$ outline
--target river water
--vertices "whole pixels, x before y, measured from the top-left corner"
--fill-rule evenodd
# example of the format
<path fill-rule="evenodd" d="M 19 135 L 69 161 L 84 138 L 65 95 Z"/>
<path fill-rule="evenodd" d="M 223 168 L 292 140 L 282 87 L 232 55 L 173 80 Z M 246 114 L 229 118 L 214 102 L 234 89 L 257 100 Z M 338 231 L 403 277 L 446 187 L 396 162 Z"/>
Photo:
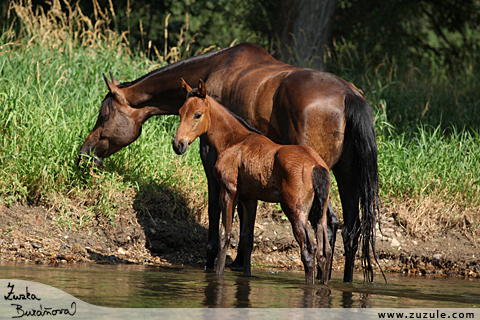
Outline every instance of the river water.
<path fill-rule="evenodd" d="M 245 277 L 238 273 L 227 270 L 225 276 L 219 277 L 211 273 L 205 273 L 201 268 L 183 267 L 166 267 L 139 265 L 100 265 L 78 264 L 55 268 L 42 265 L 22 263 L 0 262 L 0 279 L 15 279 L 32 281 L 49 285 L 62 290 L 85 302 L 99 306 L 122 308 L 200 308 L 208 307 L 249 308 L 311 308 L 395 308 L 399 307 L 420 308 L 480 308 L 480 281 L 452 278 L 416 277 L 394 274 L 387 274 L 387 285 L 380 274 L 376 276 L 376 282 L 372 284 L 364 283 L 362 273 L 355 274 L 354 284 L 342 283 L 342 273 L 334 273 L 328 286 L 320 285 L 308 286 L 304 284 L 304 275 L 302 271 L 283 271 L 264 269 L 252 269 L 253 277 Z"/>

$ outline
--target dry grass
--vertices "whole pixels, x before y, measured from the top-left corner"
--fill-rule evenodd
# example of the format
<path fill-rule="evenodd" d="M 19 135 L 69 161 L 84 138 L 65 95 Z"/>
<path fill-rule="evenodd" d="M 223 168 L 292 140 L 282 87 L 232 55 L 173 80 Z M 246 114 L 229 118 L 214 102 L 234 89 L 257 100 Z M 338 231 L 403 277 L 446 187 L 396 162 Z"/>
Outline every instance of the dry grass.
<path fill-rule="evenodd" d="M 101 48 L 114 51 L 120 51 L 123 53 L 130 53 L 126 36 L 126 32 L 119 34 L 109 28 L 113 7 L 102 9 L 96 0 L 92 0 L 95 10 L 95 16 L 94 20 L 84 15 L 78 4 L 72 7 L 69 1 L 62 1 L 67 10 L 62 9 L 62 3 L 58 0 L 51 2 L 49 10 L 45 11 L 42 7 L 38 6 L 34 9 L 31 0 L 10 1 L 9 16 L 14 13 L 21 21 L 23 27 L 19 35 L 15 35 L 16 39 L 29 39 L 29 46 L 34 43 L 47 49 L 56 50 L 63 50 L 68 47 L 72 53 L 73 49 L 79 46 L 86 48 Z"/>
<path fill-rule="evenodd" d="M 102 8 L 97 0 L 92 0 L 94 11 L 94 17 L 89 17 L 84 14 L 79 6 L 78 1 L 73 7 L 69 0 L 54 0 L 50 3 L 50 7 L 46 12 L 41 6 L 33 7 L 31 0 L 11 0 L 9 6 L 8 17 L 14 16 L 21 20 L 22 29 L 18 35 L 13 30 L 13 22 L 7 34 L 12 41 L 11 46 L 20 39 L 29 39 L 28 46 L 37 45 L 49 50 L 60 51 L 60 52 L 68 50 L 71 55 L 79 47 L 96 50 L 103 50 L 121 55 L 133 54 L 130 48 L 134 46 L 128 42 L 128 31 L 117 32 L 110 27 L 116 16 L 112 1 L 109 1 L 109 7 Z M 202 54 L 219 48 L 215 44 L 191 53 L 191 46 L 195 41 L 195 36 L 187 40 L 186 36 L 189 26 L 187 13 L 184 28 L 181 29 L 176 46 L 165 47 L 162 53 L 156 46 L 152 45 L 152 41 L 142 39 L 142 42 L 147 42 L 145 51 L 136 51 L 140 56 L 152 58 L 149 62 L 148 72 L 167 64 L 175 62 L 193 55 Z M 169 36 L 168 29 L 168 14 L 165 25 L 165 44 Z M 140 28 L 143 28 L 140 21 Z"/>
<path fill-rule="evenodd" d="M 457 229 L 469 238 L 472 243 L 477 246 L 480 245 L 480 231 L 478 228 L 479 224 L 480 210 L 473 208 L 469 208 L 453 203 L 447 203 L 439 200 L 439 197 L 428 197 L 419 201 L 409 200 L 401 201 L 397 200 L 385 206 L 385 211 L 391 213 L 399 225 L 403 227 L 408 234 L 422 239 L 427 240 L 437 237 L 443 234 L 448 234 L 450 230 Z"/>

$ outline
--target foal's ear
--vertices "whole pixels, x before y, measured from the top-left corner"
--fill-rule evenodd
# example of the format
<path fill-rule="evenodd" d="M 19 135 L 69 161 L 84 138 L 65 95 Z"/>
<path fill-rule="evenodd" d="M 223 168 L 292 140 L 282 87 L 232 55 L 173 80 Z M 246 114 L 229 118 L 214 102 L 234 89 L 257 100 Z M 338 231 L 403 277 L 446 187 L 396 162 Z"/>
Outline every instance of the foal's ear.
<path fill-rule="evenodd" d="M 198 94 L 203 98 L 205 98 L 207 94 L 206 86 L 202 79 L 199 80 L 198 89 Z"/>
<path fill-rule="evenodd" d="M 182 89 L 185 95 L 190 91 L 193 89 L 186 83 L 186 81 L 182 78 L 181 77 L 182 83 Z"/>

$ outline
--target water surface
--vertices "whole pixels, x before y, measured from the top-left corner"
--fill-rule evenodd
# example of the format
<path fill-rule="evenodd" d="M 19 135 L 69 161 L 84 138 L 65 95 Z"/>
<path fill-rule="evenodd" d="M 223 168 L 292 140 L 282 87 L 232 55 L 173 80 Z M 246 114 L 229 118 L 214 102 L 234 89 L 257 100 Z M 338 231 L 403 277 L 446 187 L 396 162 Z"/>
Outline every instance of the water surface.
<path fill-rule="evenodd" d="M 86 302 L 100 306 L 123 308 L 202 308 L 206 307 L 251 308 L 321 308 L 384 308 L 408 307 L 425 308 L 465 308 L 480 307 L 480 281 L 452 278 L 414 277 L 392 274 L 387 274 L 387 285 L 378 274 L 374 284 L 363 283 L 362 273 L 355 274 L 354 284 L 342 283 L 342 273 L 334 273 L 328 286 L 320 285 L 309 286 L 304 284 L 304 275 L 302 271 L 274 271 L 263 269 L 253 269 L 253 277 L 244 277 L 239 273 L 226 270 L 225 276 L 219 277 L 211 273 L 205 273 L 201 268 L 183 267 L 167 267 L 136 265 L 100 265 L 78 264 L 55 268 L 42 265 L 23 263 L 0 262 L 0 278 L 26 280 L 46 284 L 62 290 Z"/>

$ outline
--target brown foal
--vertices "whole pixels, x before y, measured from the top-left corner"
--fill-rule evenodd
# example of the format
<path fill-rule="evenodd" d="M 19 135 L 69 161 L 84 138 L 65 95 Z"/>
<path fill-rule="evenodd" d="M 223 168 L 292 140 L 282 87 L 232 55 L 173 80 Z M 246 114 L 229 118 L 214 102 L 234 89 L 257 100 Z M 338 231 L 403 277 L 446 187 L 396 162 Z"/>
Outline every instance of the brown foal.
<path fill-rule="evenodd" d="M 208 95 L 205 83 L 200 79 L 197 89 L 192 89 L 182 78 L 184 91 L 188 98 L 180 110 L 181 121 L 173 143 L 176 154 L 183 154 L 191 143 L 203 133 L 218 157 L 214 170 L 215 176 L 221 187 L 222 228 L 216 273 L 220 275 L 224 272 L 226 255 L 231 235 L 233 211 L 238 200 L 246 207 L 256 206 L 257 200 L 280 203 L 291 224 L 295 238 L 299 244 L 307 283 L 313 285 L 315 276 L 315 256 L 322 276 L 321 282 L 327 285 L 332 252 L 328 239 L 327 230 L 327 210 L 330 182 L 329 167 L 312 148 L 304 145 L 280 145 L 273 142 L 227 110 L 218 102 Z M 244 259 L 244 275 L 251 276 L 250 258 L 253 247 L 253 234 L 255 215 L 250 214 L 243 218 L 242 236 L 246 241 L 241 243 Z M 308 220 L 312 225 L 316 234 L 318 249 L 308 232 Z"/>

